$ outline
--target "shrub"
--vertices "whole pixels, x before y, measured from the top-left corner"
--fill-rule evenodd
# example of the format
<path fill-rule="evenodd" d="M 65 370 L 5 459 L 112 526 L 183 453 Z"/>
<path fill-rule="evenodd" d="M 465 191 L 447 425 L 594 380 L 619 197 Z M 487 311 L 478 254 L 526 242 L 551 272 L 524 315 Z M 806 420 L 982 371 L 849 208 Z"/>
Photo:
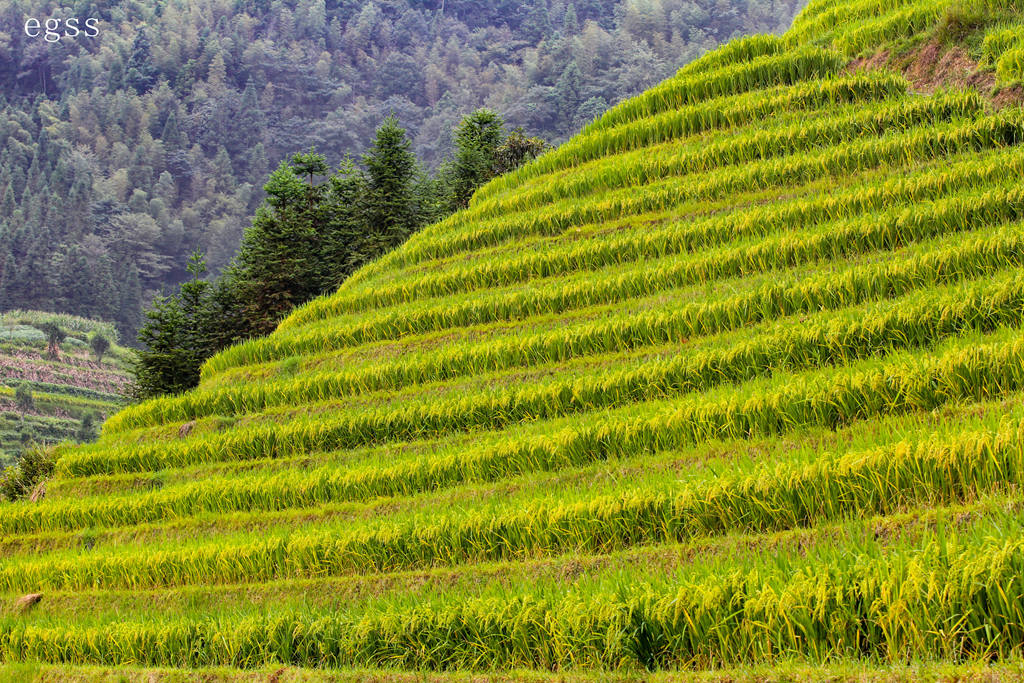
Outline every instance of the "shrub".
<path fill-rule="evenodd" d="M 27 448 L 22 454 L 15 465 L 6 468 L 0 476 L 0 498 L 13 501 L 28 497 L 38 485 L 52 474 L 56 459 L 53 450 L 37 446 Z"/>

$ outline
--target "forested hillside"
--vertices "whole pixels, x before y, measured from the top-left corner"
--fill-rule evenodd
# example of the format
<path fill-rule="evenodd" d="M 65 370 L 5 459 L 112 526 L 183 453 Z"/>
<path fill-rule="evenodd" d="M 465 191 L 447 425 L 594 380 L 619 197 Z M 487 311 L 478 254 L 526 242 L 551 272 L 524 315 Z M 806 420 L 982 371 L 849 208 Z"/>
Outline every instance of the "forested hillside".
<path fill-rule="evenodd" d="M 185 280 L 187 255 L 200 248 L 214 273 L 229 262 L 263 194 L 261 188 L 277 163 L 314 145 L 333 165 L 367 150 L 382 120 L 392 111 L 412 136 L 414 150 L 427 170 L 436 168 L 451 149 L 451 131 L 462 116 L 485 104 L 530 133 L 557 142 L 622 98 L 643 90 L 718 43 L 744 33 L 783 30 L 803 0 L 673 0 L 485 2 L 481 0 L 386 0 L 191 1 L 108 3 L 82 1 L 65 10 L 60 3 L 0 0 L 0 309 L 58 310 L 117 322 L 123 340 L 131 340 L 154 293 Z M 80 35 L 51 43 L 23 31 L 26 18 L 98 18 L 98 37 Z"/>

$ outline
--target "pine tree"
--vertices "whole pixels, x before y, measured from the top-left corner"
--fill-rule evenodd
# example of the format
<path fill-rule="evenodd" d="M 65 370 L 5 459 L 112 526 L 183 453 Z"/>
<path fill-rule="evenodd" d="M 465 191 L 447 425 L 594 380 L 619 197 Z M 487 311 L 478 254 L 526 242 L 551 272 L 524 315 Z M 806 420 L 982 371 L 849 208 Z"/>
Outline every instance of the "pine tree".
<path fill-rule="evenodd" d="M 188 145 L 187 140 L 180 130 L 175 110 L 171 109 L 165 122 L 160 138 L 164 145 L 166 151 L 171 152 L 183 149 Z"/>
<path fill-rule="evenodd" d="M 150 53 L 151 49 L 150 41 L 146 30 L 142 29 L 137 33 L 132 46 L 132 51 L 126 66 L 124 79 L 125 85 L 132 88 L 139 94 L 143 94 L 149 91 L 156 82 L 157 73 Z"/>
<path fill-rule="evenodd" d="M 207 81 L 211 87 L 214 94 L 217 94 L 225 88 L 227 79 L 225 59 L 221 52 L 217 52 L 209 64 L 207 75 Z"/>
<path fill-rule="evenodd" d="M 380 251 L 380 246 L 368 228 L 366 222 L 364 199 L 366 194 L 366 179 L 349 156 L 345 158 L 338 171 L 329 181 L 329 223 L 323 246 L 324 280 L 321 288 L 327 291 L 337 288 L 348 276 Z"/>
<path fill-rule="evenodd" d="M 247 150 L 252 149 L 255 143 L 259 143 L 266 129 L 266 118 L 259 101 L 259 95 L 252 78 L 250 76 L 243 91 L 239 109 L 230 129 L 232 139 L 230 145 L 233 157 L 241 155 Z"/>
<path fill-rule="evenodd" d="M 326 167 L 322 157 L 312 152 L 308 155 L 295 155 L 296 167 L 282 162 L 263 189 L 267 192 L 266 204 L 258 209 L 252 225 L 245 233 L 237 259 L 239 296 L 250 324 L 247 333 L 268 334 L 283 316 L 295 306 L 308 300 L 320 292 L 319 287 L 322 280 L 322 266 L 319 255 L 326 216 L 321 200 L 324 189 L 311 183 L 321 163 Z M 296 169 L 308 178 L 300 178 Z"/>
<path fill-rule="evenodd" d="M 119 305 L 117 309 L 116 320 L 119 334 L 121 339 L 133 339 L 137 335 L 142 316 L 140 309 L 142 301 L 142 291 L 141 280 L 137 268 L 133 262 L 123 269 L 123 284 L 120 289 Z"/>
<path fill-rule="evenodd" d="M 405 132 L 399 125 L 396 117 L 391 114 L 377 130 L 374 143 L 362 160 L 367 170 L 366 215 L 369 228 L 379 238 L 379 242 L 384 251 L 393 248 L 406 239 L 418 225 L 414 201 L 413 187 L 417 172 L 417 161 Z"/>
<path fill-rule="evenodd" d="M 265 177 L 269 169 L 269 164 L 263 143 L 257 143 L 251 150 L 248 155 L 247 162 L 248 177 L 251 179 L 261 179 Z"/>
<path fill-rule="evenodd" d="M 202 279 L 207 270 L 206 264 L 201 251 L 195 250 L 190 256 L 187 265 L 187 272 L 193 277 L 181 285 L 179 296 L 184 323 L 182 344 L 192 359 L 195 369 L 194 383 L 198 384 L 198 374 L 200 365 L 209 355 L 209 342 L 206 335 L 207 305 L 210 283 Z"/>
<path fill-rule="evenodd" d="M 231 158 L 224 146 L 220 146 L 212 164 L 213 177 L 216 183 L 216 190 L 223 193 L 230 193 L 235 189 L 236 183 Z"/>
<path fill-rule="evenodd" d="M 579 24 L 576 9 L 574 4 L 570 2 L 566 10 L 563 22 L 563 34 L 567 37 L 575 36 L 579 31 Z"/>
<path fill-rule="evenodd" d="M 481 109 L 464 117 L 456 129 L 455 136 L 456 156 L 448 172 L 451 188 L 451 210 L 457 210 L 466 206 L 476 189 L 489 180 L 495 175 L 497 163 L 497 152 L 503 138 L 504 122 L 500 115 L 489 109 Z"/>
<path fill-rule="evenodd" d="M 9 310 L 17 307 L 17 303 L 13 296 L 14 292 L 12 284 L 16 275 L 15 262 L 12 254 L 4 248 L 0 253 L 3 257 L 0 263 L 0 310 Z M 2 226 L 0 226 L 0 232 L 2 232 Z"/>
<path fill-rule="evenodd" d="M 563 131 L 569 132 L 576 118 L 576 114 L 581 103 L 582 91 L 582 74 L 575 60 L 567 64 L 556 85 L 556 90 L 558 98 L 558 116 Z"/>
<path fill-rule="evenodd" d="M 198 380 L 198 373 L 193 360 L 185 347 L 185 321 L 179 301 L 173 297 L 156 297 L 152 306 L 145 314 L 146 322 L 139 331 L 138 338 L 142 348 L 138 353 L 133 368 L 133 385 L 130 391 L 134 397 L 140 400 L 162 395 L 178 393 L 194 386 Z"/>
<path fill-rule="evenodd" d="M 10 182 L 7 184 L 0 193 L 0 216 L 7 217 L 11 216 L 15 209 L 14 191 Z"/>

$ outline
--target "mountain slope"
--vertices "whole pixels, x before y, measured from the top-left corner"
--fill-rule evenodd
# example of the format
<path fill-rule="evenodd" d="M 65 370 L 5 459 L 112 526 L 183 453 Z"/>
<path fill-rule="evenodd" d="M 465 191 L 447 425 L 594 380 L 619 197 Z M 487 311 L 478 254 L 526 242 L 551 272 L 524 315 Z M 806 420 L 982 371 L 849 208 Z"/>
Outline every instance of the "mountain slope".
<path fill-rule="evenodd" d="M 14 311 L 0 315 L 0 451 L 0 467 L 9 465 L 26 446 L 33 443 L 54 443 L 66 440 L 94 440 L 100 423 L 123 406 L 128 380 L 129 352 L 116 344 L 116 332 L 110 324 L 74 317 L 27 311 Z M 54 320 L 67 335 L 55 359 L 48 354 L 46 336 L 36 326 Z M 99 362 L 89 346 L 89 334 L 98 332 L 111 342 L 111 347 Z M 31 393 L 33 406 L 22 412 L 16 401 L 15 393 L 21 384 Z"/>
<path fill-rule="evenodd" d="M 661 85 L 611 110 L 560 149 L 478 191 L 469 209 L 419 233 L 403 247 L 354 275 L 337 293 L 299 309 L 274 334 L 227 350 L 207 363 L 197 391 L 128 408 L 106 422 L 100 443 L 63 451 L 45 501 L 0 507 L 0 589 L 9 605 L 26 592 L 43 594 L 35 606 L 0 617 L 0 658 L 74 665 L 378 668 L 393 670 L 609 671 L 754 669 L 779 678 L 808 665 L 827 665 L 836 676 L 908 676 L 1018 662 L 1024 639 L 1020 486 L 1024 483 L 1024 153 L 1024 116 L 1018 105 L 995 109 L 981 92 L 946 89 L 922 96 L 897 72 L 847 68 L 884 45 L 893 59 L 951 38 L 979 46 L 1021 8 L 1012 0 L 962 7 L 929 0 L 825 0 L 811 3 L 786 36 L 737 40 L 695 62 Z"/>
<path fill-rule="evenodd" d="M 283 161 L 314 146 L 333 165 L 368 152 L 385 117 L 396 114 L 424 168 L 434 171 L 455 152 L 453 130 L 462 117 L 484 106 L 500 113 L 508 124 L 556 144 L 610 106 L 655 84 L 698 55 L 746 32 L 782 32 L 806 0 L 279 0 L 145 0 L 123 3 L 0 0 L 0 309 L 42 309 L 113 321 L 124 340 L 134 340 L 154 297 L 187 282 L 189 255 L 200 248 L 214 274 L 229 265 L 263 198 L 268 175 Z M 56 32 L 32 30 L 31 20 L 57 26 Z M 65 27 L 93 23 L 98 35 Z"/>

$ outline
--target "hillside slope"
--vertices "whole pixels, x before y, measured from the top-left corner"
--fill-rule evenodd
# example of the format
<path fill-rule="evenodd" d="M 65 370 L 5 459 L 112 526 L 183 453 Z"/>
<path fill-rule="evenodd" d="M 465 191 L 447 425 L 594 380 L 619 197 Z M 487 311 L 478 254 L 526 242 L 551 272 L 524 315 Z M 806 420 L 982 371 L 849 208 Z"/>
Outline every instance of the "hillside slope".
<path fill-rule="evenodd" d="M 0 660 L 72 664 L 258 668 L 301 667 L 430 670 L 605 671 L 753 669 L 761 679 L 824 664 L 839 676 L 922 675 L 947 667 L 1015 666 L 1024 640 L 1024 551 L 1020 487 L 1024 482 L 1024 111 L 989 104 L 990 91 L 942 89 L 923 96 L 898 72 L 847 68 L 886 45 L 892 58 L 954 39 L 1007 60 L 1024 42 L 986 40 L 1022 10 L 1015 0 L 993 0 L 970 11 L 935 0 L 814 0 L 782 39 L 762 36 L 731 42 L 652 90 L 609 111 L 566 145 L 480 190 L 469 209 L 425 230 L 328 296 L 296 311 L 272 336 L 231 348 L 208 362 L 197 391 L 128 408 L 107 421 L 98 444 L 63 451 L 45 501 L 0 506 L 0 591 L 10 610 L 0 618 Z M 12 605 L 30 591 L 43 596 L 27 611 Z"/>
<path fill-rule="evenodd" d="M 10 464 L 28 444 L 93 440 L 103 419 L 115 413 L 124 405 L 128 379 L 129 352 L 114 343 L 98 363 L 89 346 L 89 334 L 96 331 L 113 341 L 117 339 L 115 331 L 111 325 L 82 318 L 27 311 L 13 311 L 0 315 L 0 468 Z M 36 327 L 52 319 L 67 335 L 56 357 L 49 356 L 45 334 Z M 33 406 L 23 411 L 17 405 L 15 393 L 22 384 L 31 393 Z"/>

